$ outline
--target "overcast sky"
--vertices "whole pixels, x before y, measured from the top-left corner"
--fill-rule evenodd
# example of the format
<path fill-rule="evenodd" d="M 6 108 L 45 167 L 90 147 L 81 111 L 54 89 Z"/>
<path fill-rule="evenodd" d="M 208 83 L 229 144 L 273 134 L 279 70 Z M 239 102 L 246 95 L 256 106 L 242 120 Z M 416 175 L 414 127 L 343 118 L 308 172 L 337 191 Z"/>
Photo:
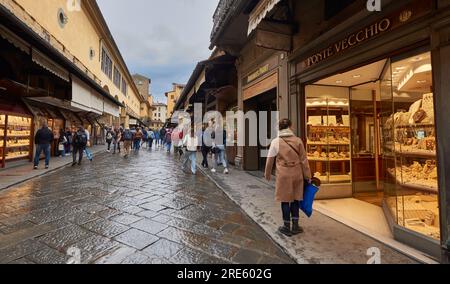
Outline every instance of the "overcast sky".
<path fill-rule="evenodd" d="M 172 83 L 186 83 L 197 62 L 208 58 L 211 53 L 209 49 L 209 37 L 212 27 L 212 17 L 219 0 L 97 0 L 111 31 L 132 74 L 139 73 L 152 79 L 152 93 L 158 101 L 165 102 L 164 93 L 172 89 Z"/>

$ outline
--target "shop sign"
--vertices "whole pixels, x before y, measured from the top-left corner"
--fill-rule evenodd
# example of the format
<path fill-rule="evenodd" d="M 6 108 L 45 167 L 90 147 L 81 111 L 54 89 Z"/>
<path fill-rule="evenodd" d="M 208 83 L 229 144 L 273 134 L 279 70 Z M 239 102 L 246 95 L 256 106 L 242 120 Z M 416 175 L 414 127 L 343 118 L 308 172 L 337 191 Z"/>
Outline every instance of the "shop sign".
<path fill-rule="evenodd" d="M 380 20 L 364 28 L 352 33 L 346 37 L 332 44 L 326 48 L 310 56 L 302 62 L 300 69 L 301 71 L 309 68 L 319 63 L 364 43 L 383 34 L 388 33 L 394 29 L 413 20 L 425 15 L 432 10 L 432 0 L 417 0 L 398 11 L 397 11 L 391 15 Z"/>
<path fill-rule="evenodd" d="M 263 75 L 269 71 L 269 64 L 267 64 L 261 67 L 257 70 L 251 74 L 247 77 L 247 82 L 251 82 Z"/>

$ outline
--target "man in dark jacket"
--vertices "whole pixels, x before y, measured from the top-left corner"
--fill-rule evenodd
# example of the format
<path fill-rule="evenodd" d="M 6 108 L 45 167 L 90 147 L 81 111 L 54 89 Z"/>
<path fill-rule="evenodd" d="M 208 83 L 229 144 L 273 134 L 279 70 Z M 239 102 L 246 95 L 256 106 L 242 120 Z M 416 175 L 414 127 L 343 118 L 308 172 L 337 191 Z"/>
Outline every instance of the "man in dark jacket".
<path fill-rule="evenodd" d="M 34 161 L 34 169 L 38 169 L 40 158 L 41 153 L 44 152 L 45 156 L 45 168 L 47 169 L 49 168 L 50 156 L 50 146 L 54 139 L 54 135 L 52 131 L 48 128 L 47 122 L 43 122 L 42 125 L 41 129 L 38 130 L 35 136 L 36 151 Z"/>
<path fill-rule="evenodd" d="M 79 156 L 78 159 L 78 165 L 81 165 L 84 150 L 85 150 L 87 145 L 88 139 L 85 129 L 81 126 L 74 135 L 73 138 L 73 161 L 72 166 L 75 166 L 77 163 L 77 152 Z"/>

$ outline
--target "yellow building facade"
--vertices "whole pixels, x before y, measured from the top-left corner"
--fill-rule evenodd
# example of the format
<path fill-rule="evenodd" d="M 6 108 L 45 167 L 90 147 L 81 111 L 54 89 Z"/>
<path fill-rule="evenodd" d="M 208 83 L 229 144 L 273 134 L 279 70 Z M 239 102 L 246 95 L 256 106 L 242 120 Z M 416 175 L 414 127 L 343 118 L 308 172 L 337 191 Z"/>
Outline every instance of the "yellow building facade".
<path fill-rule="evenodd" d="M 167 99 L 167 116 L 169 119 L 172 115 L 174 111 L 174 108 L 182 93 L 185 87 L 185 85 L 181 84 L 177 84 L 175 83 L 174 82 L 172 91 L 166 93 L 165 95 Z"/>
<path fill-rule="evenodd" d="M 120 119 L 110 123 L 128 127 L 130 117 L 139 118 L 141 103 L 147 101 L 139 94 L 128 69 L 112 36 L 95 0 L 0 0 L 0 4 L 6 7 L 36 32 L 48 40 L 51 44 L 83 70 L 104 89 L 127 107 L 121 111 Z"/>

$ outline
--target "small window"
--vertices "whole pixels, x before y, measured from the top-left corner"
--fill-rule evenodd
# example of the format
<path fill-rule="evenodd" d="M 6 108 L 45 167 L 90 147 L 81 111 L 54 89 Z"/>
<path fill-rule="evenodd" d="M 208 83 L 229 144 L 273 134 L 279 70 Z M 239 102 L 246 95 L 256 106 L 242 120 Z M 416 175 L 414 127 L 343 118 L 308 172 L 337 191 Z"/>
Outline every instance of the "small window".
<path fill-rule="evenodd" d="M 64 28 L 65 26 L 68 22 L 68 18 L 63 9 L 61 7 L 58 11 L 57 18 L 58 16 L 58 22 L 61 28 Z"/>
<path fill-rule="evenodd" d="M 108 54 L 104 48 L 102 48 L 102 59 L 101 66 L 102 70 L 108 77 L 108 78 L 112 79 L 113 67 L 113 63 L 111 59 Z"/>
<path fill-rule="evenodd" d="M 122 76 L 118 69 L 115 66 L 114 69 L 114 79 L 113 81 L 115 86 L 120 89 L 121 85 Z"/>
<path fill-rule="evenodd" d="M 125 80 L 125 79 L 122 78 L 122 86 L 121 90 L 124 95 L 126 96 L 127 94 L 127 84 Z"/>

